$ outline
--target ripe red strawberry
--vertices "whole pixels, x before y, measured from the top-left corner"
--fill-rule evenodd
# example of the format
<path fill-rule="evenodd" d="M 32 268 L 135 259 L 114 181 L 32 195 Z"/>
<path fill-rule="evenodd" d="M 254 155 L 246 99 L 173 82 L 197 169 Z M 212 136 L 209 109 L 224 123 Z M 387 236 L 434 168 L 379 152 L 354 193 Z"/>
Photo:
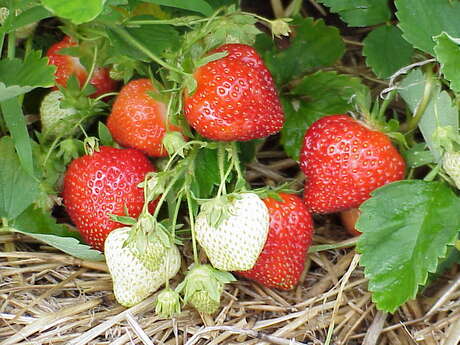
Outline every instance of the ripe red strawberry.
<path fill-rule="evenodd" d="M 66 86 L 68 78 L 72 75 L 76 75 L 81 87 L 85 82 L 88 76 L 88 72 L 77 57 L 61 54 L 59 51 L 64 48 L 68 48 L 77 46 L 77 43 L 73 41 L 70 37 L 66 36 L 63 40 L 52 45 L 48 50 L 46 54 L 49 60 L 49 64 L 55 65 L 57 67 L 55 75 L 56 84 Z M 96 92 L 91 95 L 91 97 L 96 97 L 105 93 L 111 92 L 115 90 L 117 86 L 117 82 L 110 78 L 108 70 L 105 68 L 96 68 L 91 79 L 90 83 L 96 88 Z"/>
<path fill-rule="evenodd" d="M 306 132 L 300 158 L 300 165 L 306 177 L 304 193 L 304 200 L 309 210 L 315 213 L 330 213 L 358 207 L 362 202 L 369 198 L 372 191 L 381 186 L 404 178 L 405 162 L 387 136 L 381 132 L 372 130 L 347 115 L 330 115 L 322 118 L 315 122 Z"/>
<path fill-rule="evenodd" d="M 227 51 L 228 55 L 220 59 L 208 63 L 195 71 L 194 76 L 197 82 L 197 87 L 192 95 L 186 95 L 184 101 L 185 116 L 190 125 L 201 135 L 210 139 L 224 141 L 242 141 L 265 137 L 278 132 L 282 128 L 284 121 L 284 116 L 272 77 L 261 58 L 252 47 L 242 44 L 226 44 L 210 52 L 210 54 Z"/>
<path fill-rule="evenodd" d="M 162 141 L 166 131 L 166 105 L 162 102 L 151 97 L 148 93 L 157 91 L 149 79 L 139 79 L 130 82 L 123 87 L 116 99 L 113 106 L 112 111 L 107 121 L 107 125 L 114 139 L 123 146 L 136 148 L 152 156 L 158 157 L 168 155 L 164 147 Z M 169 124 L 168 126 L 170 131 L 180 131 L 179 127 Z"/>
<path fill-rule="evenodd" d="M 120 149 L 104 146 L 92 154 L 83 156 L 74 160 L 69 166 L 64 177 L 63 201 L 68 214 L 77 227 L 85 241 L 93 247 L 99 250 L 103 250 L 105 240 L 109 233 L 122 225 L 110 219 L 110 214 L 125 215 L 125 209 L 131 217 L 138 217 L 144 204 L 144 196 L 143 189 L 138 187 L 148 172 L 156 171 L 154 167 L 146 157 L 139 151 L 132 149 Z M 151 203 L 150 207 L 155 207 Z"/>
<path fill-rule="evenodd" d="M 301 198 L 291 194 L 279 193 L 283 201 L 279 201 L 272 198 L 267 198 L 263 200 L 269 211 L 270 223 L 268 237 L 263 249 L 257 260 L 256 264 L 251 270 L 238 272 L 239 275 L 254 280 L 267 287 L 288 290 L 292 288 L 297 284 L 304 267 L 305 257 L 312 240 L 313 230 L 313 223 L 312 218 Z"/>

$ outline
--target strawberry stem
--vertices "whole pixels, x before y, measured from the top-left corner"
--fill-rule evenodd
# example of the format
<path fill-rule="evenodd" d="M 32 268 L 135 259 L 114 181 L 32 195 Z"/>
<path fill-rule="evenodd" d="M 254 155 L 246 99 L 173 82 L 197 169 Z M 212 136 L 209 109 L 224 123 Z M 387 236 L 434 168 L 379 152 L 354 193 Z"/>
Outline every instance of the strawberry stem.
<path fill-rule="evenodd" d="M 187 189 L 186 187 L 186 197 L 188 209 L 190 225 L 192 240 L 192 246 L 194 259 L 194 263 L 198 265 L 200 264 L 198 256 L 197 242 L 196 238 L 195 227 L 195 222 L 193 208 L 191 194 L 188 187 Z"/>
<path fill-rule="evenodd" d="M 218 146 L 218 154 L 217 152 L 218 160 L 218 164 L 220 179 L 221 180 L 217 196 L 223 195 L 221 194 L 226 194 L 226 177 L 224 170 L 224 166 L 226 153 L 225 151 L 226 147 L 224 143 L 219 141 Z"/>
<path fill-rule="evenodd" d="M 81 90 L 84 90 L 88 85 L 91 80 L 95 70 L 98 51 L 97 45 L 95 45 L 94 48 L 94 53 L 93 60 L 91 66 L 90 72 L 89 72 L 84 84 Z"/>

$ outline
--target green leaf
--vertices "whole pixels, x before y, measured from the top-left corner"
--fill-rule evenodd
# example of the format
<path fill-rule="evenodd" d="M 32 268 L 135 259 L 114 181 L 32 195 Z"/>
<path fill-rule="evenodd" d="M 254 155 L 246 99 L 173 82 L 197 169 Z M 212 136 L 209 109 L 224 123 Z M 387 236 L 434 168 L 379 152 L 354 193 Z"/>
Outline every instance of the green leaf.
<path fill-rule="evenodd" d="M 19 59 L 8 59 L 0 60 L 0 103 L 6 100 L 28 92 L 38 87 L 50 87 L 54 85 L 54 77 L 55 67 L 48 64 L 48 58 L 41 58 L 41 53 L 38 51 L 33 51 L 28 54 L 24 61 Z"/>
<path fill-rule="evenodd" d="M 436 44 L 434 48 L 435 53 L 437 58 L 441 65 L 441 70 L 445 78 L 450 81 L 451 89 L 458 93 L 460 92 L 460 53 L 459 40 L 451 37 L 447 33 L 442 33 L 441 35 L 434 37 Z"/>
<path fill-rule="evenodd" d="M 106 125 L 102 122 L 99 122 L 98 125 L 98 132 L 99 138 L 101 145 L 106 146 L 112 146 L 114 142 L 114 141 L 110 132 Z"/>
<path fill-rule="evenodd" d="M 24 115 L 21 107 L 17 98 L 12 98 L 0 103 L 3 115 L 3 117 L 12 137 L 20 162 L 24 170 L 32 177 L 34 176 L 32 149 L 30 140 Z"/>
<path fill-rule="evenodd" d="M 329 7 L 332 12 L 338 13 L 342 20 L 348 24 L 348 26 L 352 26 L 361 27 L 374 25 L 389 21 L 391 18 L 391 12 L 387 0 L 317 0 L 321 3 Z"/>
<path fill-rule="evenodd" d="M 435 159 L 431 151 L 426 150 L 426 143 L 418 143 L 412 147 L 408 150 L 404 151 L 404 159 L 406 162 L 407 166 L 411 168 L 415 168 L 435 162 Z"/>
<path fill-rule="evenodd" d="M 79 234 L 74 231 L 69 230 L 65 225 L 57 224 L 54 218 L 49 214 L 41 210 L 30 207 L 19 216 L 12 224 L 13 231 L 28 235 L 52 246 L 68 254 L 84 260 L 96 261 L 100 261 L 104 259 L 102 253 L 89 247 L 88 245 L 82 244 L 79 240 Z"/>
<path fill-rule="evenodd" d="M 365 268 L 365 275 L 369 280 L 369 289 L 373 294 L 373 300 L 379 309 L 392 312 L 405 302 L 416 297 L 419 286 L 425 284 L 429 272 L 435 272 L 438 264 L 438 259 L 446 255 L 447 246 L 454 243 L 460 228 L 460 200 L 449 187 L 440 182 L 427 182 L 419 180 L 407 180 L 389 184 L 374 191 L 371 198 L 364 202 L 360 208 L 361 212 L 357 225 L 357 229 L 362 232 L 357 245 L 357 250 L 362 254 L 360 262 Z"/>
<path fill-rule="evenodd" d="M 142 27 L 136 28 L 126 28 L 126 30 L 133 38 L 155 54 L 161 54 L 165 49 L 180 47 L 180 37 L 177 31 L 171 25 L 142 25 Z M 113 30 L 107 29 L 111 43 L 114 49 L 116 54 L 133 58 L 137 60 L 150 61 L 150 59 L 142 52 L 138 50 L 138 48 L 133 46 L 117 33 Z"/>
<path fill-rule="evenodd" d="M 435 43 L 433 37 L 445 32 L 454 37 L 460 37 L 460 23 L 458 19 L 460 16 L 460 2 L 448 0 L 396 0 L 397 13 L 396 14 L 399 20 L 399 26 L 403 32 L 403 37 L 415 47 L 428 53 L 434 55 L 434 47 Z"/>
<path fill-rule="evenodd" d="M 449 94 L 445 91 L 441 91 L 441 84 L 436 80 L 432 78 L 429 82 L 434 84 L 432 88 L 431 99 L 419 123 L 420 130 L 430 150 L 437 161 L 441 158 L 441 152 L 433 139 L 433 135 L 436 131 L 438 127 L 451 126 L 458 129 L 459 123 L 459 116 L 458 109 L 453 105 Z M 427 82 L 421 71 L 417 69 L 410 72 L 407 76 L 401 83 L 398 91 L 413 113 L 415 112 L 423 98 L 425 87 Z"/>
<path fill-rule="evenodd" d="M 410 64 L 414 50 L 410 44 L 402 38 L 402 33 L 396 26 L 381 26 L 370 32 L 363 42 L 364 46 L 363 50 L 363 54 L 366 58 L 366 64 L 372 69 L 376 76 L 383 79 L 388 78 L 402 67 Z"/>
<path fill-rule="evenodd" d="M 94 19 L 102 12 L 104 5 L 105 0 L 74 0 L 70 1 L 54 0 L 42 0 L 42 4 L 49 10 L 55 14 L 56 16 L 71 20 L 74 24 L 80 24 L 88 22 Z"/>
<path fill-rule="evenodd" d="M 13 219 L 23 212 L 39 195 L 39 189 L 38 182 L 29 175 L 23 168 L 20 163 L 17 155 L 15 151 L 12 139 L 5 135 L 0 141 L 0 218 Z"/>
<path fill-rule="evenodd" d="M 358 78 L 351 77 L 344 75 L 340 75 L 335 72 L 326 72 L 320 71 L 303 78 L 301 82 L 293 89 L 291 94 L 294 98 L 282 98 L 283 106 L 286 118 L 285 123 L 281 132 L 281 142 L 287 154 L 294 159 L 298 160 L 305 132 L 312 123 L 322 117 L 327 115 L 344 113 L 353 109 L 351 99 L 364 87 Z"/>
<path fill-rule="evenodd" d="M 213 189 L 215 185 L 219 185 L 220 181 L 219 169 L 218 168 L 217 150 L 212 150 L 204 148 L 199 151 L 196 157 L 195 162 L 195 167 L 194 184 L 198 186 L 199 195 L 196 196 L 202 198 L 207 198 L 211 196 Z"/>
<path fill-rule="evenodd" d="M 321 20 L 315 20 L 311 18 L 296 19 L 291 25 L 295 28 L 295 34 L 288 49 L 280 50 L 273 46 L 272 39 L 265 35 L 259 35 L 259 41 L 257 44 L 267 66 L 270 70 L 275 80 L 280 84 L 290 81 L 294 77 L 299 76 L 315 68 L 330 66 L 340 59 L 345 51 L 345 47 L 339 31 L 336 27 L 328 26 Z"/>
<path fill-rule="evenodd" d="M 214 11 L 212 7 L 204 0 L 143 0 L 146 2 L 152 3 L 160 5 L 183 9 L 191 11 L 200 13 L 206 16 L 211 16 Z"/>
<path fill-rule="evenodd" d="M 12 23 L 8 28 L 8 33 L 16 29 L 24 26 L 30 24 L 37 22 L 41 20 L 52 16 L 52 14 L 42 6 L 35 6 L 28 9 L 20 14 L 16 17 L 14 19 Z"/>

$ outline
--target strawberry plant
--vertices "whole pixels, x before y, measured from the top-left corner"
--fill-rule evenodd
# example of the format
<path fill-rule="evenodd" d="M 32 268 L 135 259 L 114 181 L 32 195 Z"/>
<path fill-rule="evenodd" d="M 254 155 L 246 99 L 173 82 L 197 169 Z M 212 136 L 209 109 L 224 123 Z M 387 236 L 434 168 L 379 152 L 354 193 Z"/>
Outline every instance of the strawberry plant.
<path fill-rule="evenodd" d="M 152 309 L 161 317 L 176 318 L 188 304 L 206 318 L 218 312 L 227 287 L 238 279 L 285 293 L 308 288 L 301 275 L 321 260 L 308 261 L 310 253 L 352 246 L 355 251 L 377 310 L 392 313 L 426 289 L 437 274 L 456 262 L 460 221 L 460 134 L 459 130 L 460 56 L 459 0 L 361 0 L 271 1 L 276 19 L 246 10 L 245 2 L 234 0 L 72 0 L 0 0 L 0 232 L 24 234 L 82 261 L 106 261 L 116 301 L 126 307 L 137 305 L 157 292 Z M 250 169 L 257 166 L 262 148 L 271 147 L 270 159 L 280 154 L 290 158 L 289 176 L 270 175 L 270 180 L 249 180 Z M 345 243 L 313 236 L 314 230 L 339 219 L 355 238 Z M 353 48 L 362 59 L 360 69 L 353 67 Z M 318 13 L 329 13 L 325 21 Z"/>

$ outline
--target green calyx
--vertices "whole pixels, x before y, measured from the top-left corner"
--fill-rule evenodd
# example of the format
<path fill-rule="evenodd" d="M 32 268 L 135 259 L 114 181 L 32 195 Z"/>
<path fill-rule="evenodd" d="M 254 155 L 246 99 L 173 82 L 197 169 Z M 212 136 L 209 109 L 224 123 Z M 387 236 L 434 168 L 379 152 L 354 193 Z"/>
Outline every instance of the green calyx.
<path fill-rule="evenodd" d="M 220 304 L 220 298 L 225 284 L 236 280 L 231 273 L 220 271 L 207 264 L 206 265 L 194 264 L 188 272 L 182 283 L 177 286 L 176 291 L 184 295 L 184 303 L 189 303 L 201 313 L 212 314 L 217 310 Z"/>
<path fill-rule="evenodd" d="M 450 126 L 440 126 L 442 127 L 437 127 L 433 135 L 433 139 L 434 143 L 437 147 L 442 149 L 446 152 L 460 152 L 460 136 L 458 132 L 454 127 Z"/>
<path fill-rule="evenodd" d="M 179 293 L 175 291 L 168 287 L 161 291 L 158 296 L 156 301 L 155 312 L 160 316 L 166 318 L 170 318 L 180 313 L 181 312 L 180 301 L 180 297 Z"/>
<path fill-rule="evenodd" d="M 231 208 L 234 200 L 241 198 L 238 194 L 234 193 L 235 194 L 226 194 L 207 201 L 201 205 L 201 212 L 206 215 L 206 218 L 209 225 L 215 228 L 219 226 L 220 224 L 231 216 Z"/>
<path fill-rule="evenodd" d="M 128 238 L 124 245 L 129 246 L 131 253 L 141 261 L 148 269 L 153 271 L 158 269 L 163 262 L 167 250 L 172 246 L 173 242 L 169 233 L 164 225 L 156 220 L 156 218 L 147 213 L 141 215 L 135 224 L 133 225 Z"/>

